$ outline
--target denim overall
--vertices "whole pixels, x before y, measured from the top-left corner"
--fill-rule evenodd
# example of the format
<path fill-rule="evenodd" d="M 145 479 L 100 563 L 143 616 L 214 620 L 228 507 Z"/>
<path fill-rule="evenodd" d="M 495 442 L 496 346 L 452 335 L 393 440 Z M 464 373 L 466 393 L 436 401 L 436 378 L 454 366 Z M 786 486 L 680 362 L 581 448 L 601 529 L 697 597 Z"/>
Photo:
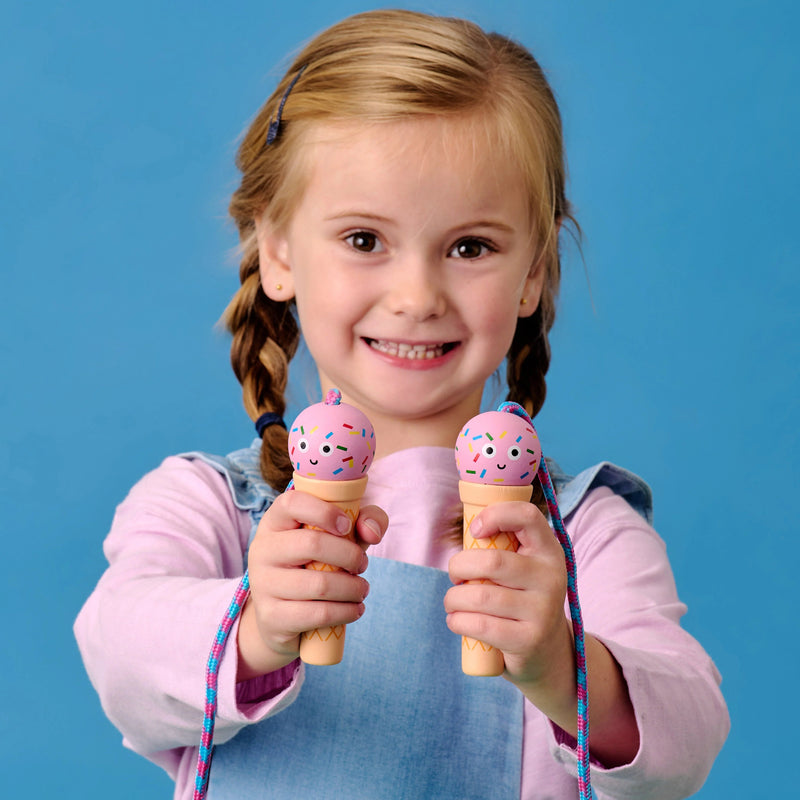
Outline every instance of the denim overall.
<path fill-rule="evenodd" d="M 461 672 L 461 638 L 451 633 L 444 622 L 443 597 L 452 584 L 444 571 L 372 556 L 365 577 L 371 586 L 366 615 L 348 628 L 344 659 L 338 666 L 305 666 L 305 679 L 297 700 L 281 713 L 246 728 L 214 751 L 208 800 L 272 799 L 277 800 L 418 800 L 519 799 L 521 775 L 523 697 L 507 680 L 471 678 Z M 258 467 L 260 440 L 224 458 L 193 452 L 184 457 L 201 459 L 225 476 L 236 506 L 251 513 L 251 541 L 259 520 L 277 493 L 262 480 Z M 636 475 L 604 462 L 571 479 L 549 464 L 563 518 L 571 512 L 589 490 L 603 484 L 626 498 L 649 522 L 651 516 L 650 489 Z"/>

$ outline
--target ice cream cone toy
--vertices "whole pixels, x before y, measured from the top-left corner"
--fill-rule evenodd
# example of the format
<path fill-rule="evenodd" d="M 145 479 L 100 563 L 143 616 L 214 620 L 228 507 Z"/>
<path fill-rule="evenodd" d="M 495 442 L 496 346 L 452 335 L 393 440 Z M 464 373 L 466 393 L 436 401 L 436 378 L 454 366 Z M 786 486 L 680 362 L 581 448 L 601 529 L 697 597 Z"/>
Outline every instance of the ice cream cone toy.
<path fill-rule="evenodd" d="M 367 472 L 375 454 L 375 440 L 372 425 L 364 414 L 353 406 L 341 402 L 341 394 L 336 388 L 327 393 L 326 401 L 307 407 L 296 419 L 289 429 L 288 444 L 290 458 L 294 466 L 293 481 L 294 488 L 334 503 L 351 518 L 350 538 L 355 539 L 354 527 L 367 481 Z M 330 665 L 339 663 L 343 656 L 346 625 L 338 625 L 306 632 L 301 635 L 300 656 L 305 663 L 317 665 Z M 338 571 L 337 567 L 320 562 L 310 562 L 305 568 L 323 571 Z"/>
<path fill-rule="evenodd" d="M 459 487 L 464 513 L 464 549 L 475 547 L 517 550 L 518 543 L 514 534 L 504 533 L 477 540 L 470 535 L 469 528 L 480 510 L 491 503 L 513 500 L 530 501 L 533 480 L 538 476 L 543 489 L 555 535 L 563 549 L 567 568 L 568 587 L 567 591 L 576 651 L 576 678 L 578 702 L 577 736 L 578 780 L 581 798 L 591 796 L 588 738 L 588 699 L 584 631 L 577 591 L 576 565 L 572 545 L 562 520 L 553 486 L 535 429 L 529 416 L 519 404 L 507 402 L 500 405 L 497 411 L 485 412 L 470 419 L 462 429 L 456 442 L 455 455 L 460 477 Z M 494 648 L 468 637 L 462 637 L 462 668 L 465 674 L 483 676 L 501 675 L 504 669 L 503 654 Z"/>
<path fill-rule="evenodd" d="M 463 549 L 492 549 L 516 551 L 519 544 L 513 533 L 500 532 L 488 538 L 474 539 L 470 533 L 471 523 L 485 506 L 499 502 L 514 501 L 528 502 L 532 494 L 532 482 L 537 472 L 541 457 L 541 446 L 532 424 L 519 416 L 501 411 L 489 411 L 472 418 L 462 429 L 457 439 L 455 454 L 460 476 L 459 489 L 463 507 Z M 465 636 L 462 640 L 462 669 L 466 674 L 478 676 L 496 676 L 504 673 L 503 653 L 487 644 Z M 479 580 L 469 583 L 485 583 L 489 581 Z"/>

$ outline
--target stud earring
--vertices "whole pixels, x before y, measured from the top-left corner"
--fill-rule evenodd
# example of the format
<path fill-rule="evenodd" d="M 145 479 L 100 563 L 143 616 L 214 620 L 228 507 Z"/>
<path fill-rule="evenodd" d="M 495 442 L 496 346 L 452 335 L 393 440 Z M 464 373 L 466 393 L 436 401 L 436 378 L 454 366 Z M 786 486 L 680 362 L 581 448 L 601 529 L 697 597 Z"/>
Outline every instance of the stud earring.
<path fill-rule="evenodd" d="M 279 283 L 275 285 L 275 289 L 280 292 L 283 288 L 282 284 Z"/>
<path fill-rule="evenodd" d="M 520 305 L 527 305 L 528 301 L 527 298 L 523 297 L 520 302 Z"/>

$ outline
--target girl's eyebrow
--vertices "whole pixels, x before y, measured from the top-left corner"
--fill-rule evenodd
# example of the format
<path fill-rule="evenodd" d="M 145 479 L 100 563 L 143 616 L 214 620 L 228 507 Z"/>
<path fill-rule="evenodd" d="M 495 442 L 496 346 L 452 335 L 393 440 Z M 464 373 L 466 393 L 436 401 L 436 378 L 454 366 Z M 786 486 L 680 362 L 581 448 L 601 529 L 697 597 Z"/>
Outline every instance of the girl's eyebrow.
<path fill-rule="evenodd" d="M 477 220 L 457 225 L 451 230 L 454 234 L 460 231 L 468 231 L 476 228 L 491 229 L 510 234 L 515 233 L 515 228 L 499 220 L 487 219 L 477 219 Z M 323 221 L 333 221 L 352 218 L 365 219 L 383 223 L 393 223 L 392 219 L 382 215 L 370 212 L 353 210 L 346 210 L 326 216 Z"/>
<path fill-rule="evenodd" d="M 477 228 L 487 228 L 496 230 L 510 234 L 514 233 L 516 229 L 512 226 L 505 223 L 500 220 L 484 219 L 480 219 L 462 225 L 456 226 L 455 231 L 463 230 L 468 231 Z"/>
<path fill-rule="evenodd" d="M 368 219 L 378 222 L 392 222 L 390 218 L 370 212 L 354 210 L 347 210 L 335 213 L 324 217 L 324 221 L 332 221 L 351 218 Z"/>

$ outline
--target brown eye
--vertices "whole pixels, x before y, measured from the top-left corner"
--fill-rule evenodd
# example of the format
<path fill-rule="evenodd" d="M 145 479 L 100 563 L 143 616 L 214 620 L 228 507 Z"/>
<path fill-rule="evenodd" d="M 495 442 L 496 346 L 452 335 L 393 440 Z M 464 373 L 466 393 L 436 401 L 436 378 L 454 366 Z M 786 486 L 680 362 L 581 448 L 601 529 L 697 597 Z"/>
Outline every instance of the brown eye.
<path fill-rule="evenodd" d="M 383 249 L 378 238 L 375 234 L 365 231 L 358 231 L 346 237 L 345 241 L 355 250 L 365 253 L 370 253 L 379 252 Z"/>
<path fill-rule="evenodd" d="M 458 241 L 448 254 L 451 257 L 472 260 L 480 258 L 490 252 L 494 252 L 494 249 L 484 241 L 476 238 L 468 238 Z"/>

